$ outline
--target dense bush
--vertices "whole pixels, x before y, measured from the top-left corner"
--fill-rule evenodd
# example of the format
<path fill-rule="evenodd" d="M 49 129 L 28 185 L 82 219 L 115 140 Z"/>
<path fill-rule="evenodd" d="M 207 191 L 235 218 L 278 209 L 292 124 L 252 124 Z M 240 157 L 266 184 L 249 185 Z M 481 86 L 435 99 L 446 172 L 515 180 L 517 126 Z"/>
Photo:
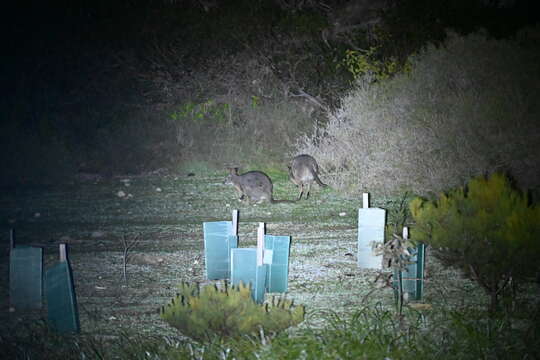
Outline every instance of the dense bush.
<path fill-rule="evenodd" d="M 110 359 L 253 359 L 278 360 L 315 359 L 438 359 L 537 359 L 540 353 L 540 345 L 537 339 L 540 334 L 540 325 L 538 309 L 529 311 L 525 322 L 518 325 L 509 318 L 495 318 L 487 319 L 476 311 L 456 312 L 438 308 L 421 312 L 407 310 L 404 317 L 398 317 L 391 311 L 379 306 L 370 306 L 354 311 L 350 317 L 341 317 L 335 314 L 324 317 L 325 323 L 322 327 L 309 327 L 292 334 L 284 332 L 269 341 L 264 338 L 233 339 L 223 342 L 218 341 L 198 343 L 184 337 L 142 334 L 131 331 L 106 337 L 100 334 L 88 334 L 78 337 L 59 336 L 46 330 L 34 329 L 24 334 L 7 333 L 0 336 L 0 358 L 5 359 Z"/>
<path fill-rule="evenodd" d="M 291 98 L 291 92 L 299 87 L 310 93 L 322 93 L 325 82 L 313 75 L 328 67 L 319 63 L 332 60 L 326 57 L 317 42 L 310 41 L 325 23 L 322 15 L 313 11 L 287 15 L 273 1 L 222 1 L 204 10 L 198 1 L 174 2 L 123 2 L 96 5 L 75 3 L 63 8 L 47 7 L 30 15 L 31 27 L 13 27 L 29 41 L 16 45 L 0 71 L 6 86 L 0 101 L 0 147 L 5 170 L 0 175 L 0 183 L 72 179 L 75 172 L 109 174 L 139 173 L 165 167 L 176 170 L 184 164 L 204 162 L 221 169 L 228 163 L 245 166 L 257 162 L 278 162 L 291 147 L 299 133 L 310 129 L 313 111 L 301 97 Z M 204 119 L 176 116 L 191 106 L 207 105 L 210 100 L 217 112 L 206 112 Z M 46 31 L 37 30 L 43 17 L 52 24 L 63 24 Z M 310 46 L 318 51 L 318 56 L 306 56 Z M 317 84 L 319 90 L 314 92 L 310 84 Z"/>
<path fill-rule="evenodd" d="M 341 107 L 330 115 L 327 126 L 316 129 L 315 133 L 301 140 L 297 148 L 297 152 L 306 152 L 315 156 L 323 169 L 333 173 L 332 185 L 353 191 L 378 190 L 393 192 L 407 187 L 418 193 L 436 192 L 463 184 L 467 179 L 488 172 L 503 170 L 508 172 L 524 186 L 537 186 L 540 178 L 540 133 L 539 128 L 540 108 L 537 103 L 540 96 L 540 59 L 537 46 L 527 40 L 492 40 L 481 32 L 464 37 L 449 33 L 449 37 L 442 47 L 429 46 L 421 53 L 410 58 L 412 69 L 409 73 L 398 75 L 388 81 L 371 83 L 367 77 L 358 82 L 358 87 L 343 99 Z"/>
<path fill-rule="evenodd" d="M 185 335 L 197 340 L 210 340 L 215 336 L 222 338 L 235 338 L 243 335 L 258 334 L 262 331 L 267 335 L 275 334 L 290 327 L 298 324 L 303 321 L 305 311 L 303 306 L 293 306 L 292 301 L 283 299 L 273 299 L 272 303 L 259 305 L 252 299 L 250 287 L 241 284 L 237 287 L 231 287 L 226 284 L 219 290 L 216 286 L 208 285 L 200 289 L 198 285 L 183 283 L 180 287 L 180 291 L 171 303 L 161 309 L 160 313 L 162 318 L 172 326 L 178 329 Z"/>
<path fill-rule="evenodd" d="M 22 27 L 15 23 L 7 27 L 12 49 L 0 73 L 5 84 L 0 103 L 0 131 L 7 140 L 0 143 L 1 155 L 6 170 L 0 174 L 0 182 L 43 181 L 45 177 L 67 178 L 75 172 L 110 173 L 138 173 L 164 167 L 175 169 L 184 164 L 209 162 L 222 168 L 225 162 L 239 161 L 243 163 L 282 162 L 299 132 L 323 121 L 323 109 L 335 107 L 353 77 L 368 71 L 383 79 L 404 65 L 407 55 L 418 49 L 429 40 L 437 43 L 444 38 L 444 29 L 451 27 L 464 34 L 480 23 L 509 29 L 498 32 L 507 35 L 515 26 L 508 27 L 509 9 L 498 11 L 496 16 L 481 0 L 436 2 L 423 0 L 376 1 L 195 1 L 126 1 L 75 3 L 65 6 L 21 7 L 19 16 L 29 19 L 29 26 Z M 171 122 L 169 116 L 188 104 L 203 104 L 210 99 L 216 104 L 228 104 L 234 118 L 233 127 L 218 126 L 214 123 Z M 250 108 L 251 99 L 259 99 L 261 107 Z M 389 6 L 383 14 L 374 12 L 382 6 Z M 377 28 L 369 26 L 380 18 Z M 470 16 L 457 16 L 464 12 Z"/>
<path fill-rule="evenodd" d="M 502 174 L 495 174 L 487 179 L 477 178 L 470 181 L 466 189 L 459 188 L 447 194 L 442 194 L 434 203 L 417 198 L 410 202 L 410 211 L 416 223 L 412 236 L 416 240 L 433 246 L 436 254 L 445 263 L 459 268 L 486 290 L 490 298 L 490 311 L 496 312 L 499 297 L 507 287 L 514 286 L 536 275 L 540 253 L 540 206 L 529 206 L 527 197 L 511 187 L 508 180 Z"/>
<path fill-rule="evenodd" d="M 290 101 L 284 100 L 267 101 L 255 96 L 241 100 L 221 97 L 221 100 L 232 100 L 233 104 L 208 100 L 204 102 L 190 102 L 177 106 L 175 110 L 169 113 L 167 126 L 175 137 L 175 141 L 188 167 L 197 162 L 203 162 L 212 167 L 220 168 L 233 167 L 248 167 L 253 164 L 263 164 L 270 167 L 276 163 L 286 160 L 286 154 L 294 146 L 297 136 L 311 128 L 311 120 L 309 115 Z"/>

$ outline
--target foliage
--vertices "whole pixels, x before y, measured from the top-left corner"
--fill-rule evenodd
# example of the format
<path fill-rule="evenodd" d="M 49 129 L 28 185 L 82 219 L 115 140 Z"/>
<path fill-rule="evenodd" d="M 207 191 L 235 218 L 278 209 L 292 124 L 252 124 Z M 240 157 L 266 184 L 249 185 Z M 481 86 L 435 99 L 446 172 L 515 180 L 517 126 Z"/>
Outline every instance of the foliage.
<path fill-rule="evenodd" d="M 392 269 L 392 287 L 394 288 L 395 302 L 397 312 L 401 315 L 403 311 L 403 306 L 408 299 L 408 292 L 404 288 L 403 283 L 400 279 L 402 272 L 407 271 L 409 266 L 417 263 L 412 259 L 418 245 L 409 239 L 392 232 L 391 231 L 384 244 L 380 244 L 377 248 L 374 249 L 374 254 L 383 256 L 385 267 Z M 387 225 L 386 233 L 389 234 L 389 228 Z"/>
<path fill-rule="evenodd" d="M 409 355 L 414 346 L 415 325 L 401 324 L 399 319 L 393 311 L 384 308 L 380 303 L 375 306 L 357 309 L 349 316 L 343 316 L 330 312 L 325 315 L 326 325 L 321 329 L 311 328 L 297 336 L 291 336 L 287 338 L 279 337 L 273 341 L 272 347 L 263 352 L 265 359 L 297 359 L 301 358 L 310 359 L 375 359 L 379 358 L 404 359 Z"/>
<path fill-rule="evenodd" d="M 8 180 L 32 177 L 39 179 L 55 176 L 66 179 L 78 171 L 85 173 L 132 173 L 174 166 L 188 162 L 209 161 L 220 167 L 239 153 L 264 159 L 264 152 L 279 154 L 271 161 L 285 161 L 278 157 L 290 149 L 298 133 L 325 121 L 322 108 L 338 106 L 341 97 L 350 87 L 351 74 L 357 76 L 365 70 L 383 74 L 394 71 L 394 64 L 402 64 L 409 54 L 418 50 L 429 40 L 437 44 L 446 36 L 444 29 L 451 27 L 464 34 L 487 19 L 490 26 L 514 28 L 517 22 L 508 25 L 509 9 L 500 10 L 496 18 L 482 6 L 486 1 L 455 0 L 442 2 L 411 0 L 392 1 L 384 13 L 380 29 L 358 29 L 357 18 L 350 23 L 340 16 L 348 3 L 340 0 L 322 1 L 125 1 L 115 2 L 73 2 L 68 5 L 21 9 L 19 15 L 29 19 L 31 27 L 8 26 L 9 39 L 26 38 L 25 46 L 16 46 L 0 71 L 6 90 L 0 100 L 4 139 L 1 143 L 5 171 L 1 175 Z M 168 118 L 177 111 L 181 118 L 184 104 L 202 105 L 205 99 L 229 105 L 239 133 L 247 121 L 251 132 L 259 122 L 264 122 L 264 128 L 284 128 L 284 124 L 294 124 L 295 131 L 271 133 L 268 138 L 285 140 L 258 146 L 262 136 L 248 140 L 239 148 L 233 135 L 214 132 L 222 115 L 205 124 L 195 122 L 193 131 L 179 129 L 184 122 Z M 305 116 L 278 117 L 272 109 L 283 104 L 294 111 L 307 111 Z M 351 73 L 341 64 L 346 49 L 371 49 L 377 47 L 375 54 L 353 53 L 347 54 Z M 252 120 L 250 111 L 242 113 L 251 95 L 260 113 Z M 221 139 L 217 151 L 211 150 L 205 139 L 226 136 L 229 143 Z M 42 32 L 43 18 L 55 25 Z M 314 99 L 323 106 L 310 107 L 308 99 Z M 35 154 L 46 154 L 46 160 Z M 457 16 L 465 12 L 470 16 Z"/>
<path fill-rule="evenodd" d="M 392 58 L 385 60 L 376 59 L 380 46 L 371 46 L 367 51 L 352 50 L 348 49 L 345 53 L 345 56 L 340 65 L 345 68 L 352 75 L 354 80 L 356 80 L 368 74 L 372 76 L 373 80 L 378 81 L 386 80 L 394 74 L 400 71 L 409 72 L 410 70 L 410 64 L 401 65 L 396 59 Z"/>
<path fill-rule="evenodd" d="M 312 154 L 317 159 L 321 168 L 331 174 L 330 185 L 352 193 L 378 190 L 387 193 L 397 193 L 408 189 L 418 194 L 436 193 L 463 184 L 472 177 L 502 169 L 507 171 L 524 187 L 537 187 L 540 176 L 540 133 L 538 129 L 540 84 L 534 80 L 540 76 L 540 62 L 534 41 L 494 40 L 480 32 L 463 37 L 451 32 L 444 46 L 430 45 L 423 51 L 409 58 L 412 67 L 410 73 L 400 73 L 385 81 L 373 82 L 370 76 L 359 79 L 356 88 L 343 98 L 340 107 L 328 114 L 328 123 L 315 129 L 313 133 L 299 140 L 296 152 Z"/>
<path fill-rule="evenodd" d="M 427 42 L 438 43 L 444 40 L 446 36 L 446 29 L 450 28 L 462 34 L 471 33 L 482 23 L 481 16 L 487 10 L 479 4 L 481 0 L 452 0 L 441 2 L 434 2 L 427 0 L 400 0 L 394 2 L 396 6 L 392 6 L 383 14 L 384 26 L 393 41 L 385 43 L 386 52 L 391 48 L 393 52 L 410 54 L 421 49 Z M 457 16 L 464 13 L 469 16 Z"/>
<path fill-rule="evenodd" d="M 223 123 L 227 121 L 227 117 L 229 114 L 230 104 L 218 104 L 210 99 L 204 102 L 198 103 L 188 102 L 184 104 L 175 111 L 170 114 L 170 118 L 172 121 L 184 123 L 184 126 L 188 126 L 192 123 L 203 122 L 210 122 Z"/>
<path fill-rule="evenodd" d="M 285 160 L 286 153 L 294 144 L 296 137 L 311 126 L 309 115 L 305 113 L 290 101 L 267 101 L 263 97 L 255 95 L 232 99 L 227 97 L 203 102 L 187 102 L 174 108 L 167 116 L 167 121 L 170 136 L 174 135 L 176 147 L 180 147 L 183 158 L 183 169 L 191 163 L 206 162 L 210 168 L 222 168 L 228 166 L 240 167 L 244 168 L 254 164 L 258 167 L 277 164 Z"/>
<path fill-rule="evenodd" d="M 478 282 L 491 297 L 490 309 L 493 313 L 497 308 L 499 297 L 509 285 L 519 283 L 536 274 L 540 255 L 540 206 L 529 205 L 526 196 L 511 187 L 506 177 L 501 174 L 494 174 L 487 178 L 478 178 L 471 180 L 466 188 L 459 188 L 446 194 L 441 194 L 437 200 L 432 202 L 417 198 L 410 202 L 411 213 L 416 223 L 413 234 L 414 239 L 431 245 L 444 262 L 462 269 L 466 275 Z"/>
<path fill-rule="evenodd" d="M 477 311 L 456 312 L 438 308 L 419 312 L 407 308 L 402 317 L 398 317 L 392 312 L 379 305 L 359 309 L 348 317 L 332 313 L 324 315 L 325 325 L 321 328 L 311 327 L 289 334 L 284 331 L 269 341 L 265 338 L 234 338 L 223 342 L 217 341 L 197 343 L 188 338 L 143 334 L 132 332 L 120 332 L 107 336 L 86 334 L 78 337 L 62 336 L 48 332 L 45 325 L 28 329 L 24 333 L 4 332 L 0 338 L 0 357 L 4 359 L 60 359 L 64 360 L 79 359 L 104 359 L 109 358 L 128 359 L 240 359 L 289 360 L 302 358 L 311 359 L 411 359 L 492 359 L 496 360 L 536 358 L 540 355 L 540 345 L 537 340 L 540 333 L 539 309 L 527 309 L 527 317 L 522 319 L 505 316 L 487 319 L 479 315 Z"/>
<path fill-rule="evenodd" d="M 203 102 L 197 103 L 189 101 L 179 106 L 169 114 L 169 122 L 175 130 L 177 144 L 185 148 L 193 146 L 194 141 L 202 141 L 203 133 L 207 136 L 211 136 L 212 130 L 216 130 L 216 128 L 228 126 L 232 125 L 232 113 L 231 106 L 227 103 L 217 103 L 210 99 Z"/>
<path fill-rule="evenodd" d="M 434 359 L 448 358 L 457 359 L 498 359 L 502 360 L 513 359 L 536 358 L 540 353 L 540 343 L 536 340 L 540 330 L 538 309 L 529 309 L 529 321 L 524 322 L 518 317 L 505 316 L 500 314 L 488 318 L 476 309 L 470 309 L 462 312 L 443 310 L 440 315 L 435 316 L 431 311 L 432 318 L 437 325 L 430 328 L 417 337 L 416 346 L 416 352 L 419 358 Z"/>
<path fill-rule="evenodd" d="M 527 22 L 527 6 L 518 2 L 475 0 L 451 0 L 434 2 L 430 0 L 390 0 L 393 4 L 383 14 L 383 25 L 391 41 L 384 41 L 384 51 L 392 53 L 397 56 L 407 55 L 418 51 L 427 43 L 435 43 L 439 44 L 445 40 L 448 28 L 464 36 L 483 28 L 487 30 L 493 36 L 505 38 L 511 37 L 515 32 Z M 534 24 L 531 17 L 528 24 Z"/>
<path fill-rule="evenodd" d="M 280 332 L 303 321 L 305 311 L 303 306 L 294 306 L 291 300 L 273 298 L 272 302 L 261 305 L 256 304 L 251 296 L 251 287 L 241 284 L 236 287 L 225 284 L 220 290 L 217 286 L 208 285 L 200 289 L 198 285 L 184 283 L 180 284 L 180 291 L 170 304 L 161 308 L 161 317 L 172 326 L 178 329 L 184 334 L 194 339 L 201 340 L 207 340 L 215 336 L 222 338 L 234 338 L 242 335 L 257 334 L 261 331 L 268 335 Z"/>
<path fill-rule="evenodd" d="M 315 12 L 305 11 L 300 12 L 288 12 L 283 16 L 280 19 L 277 25 L 281 31 L 288 32 L 294 32 L 300 34 L 315 34 L 323 30 L 328 25 L 325 17 Z"/>

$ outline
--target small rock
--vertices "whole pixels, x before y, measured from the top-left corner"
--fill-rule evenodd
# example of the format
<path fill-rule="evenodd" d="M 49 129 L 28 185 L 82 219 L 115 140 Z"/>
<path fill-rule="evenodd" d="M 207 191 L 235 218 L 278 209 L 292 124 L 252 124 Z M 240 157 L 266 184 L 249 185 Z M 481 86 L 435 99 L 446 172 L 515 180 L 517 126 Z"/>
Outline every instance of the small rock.
<path fill-rule="evenodd" d="M 16 311 L 14 307 L 9 307 L 9 312 L 12 313 Z"/>
<path fill-rule="evenodd" d="M 430 310 L 433 308 L 431 304 L 421 303 L 409 303 L 407 306 L 416 310 Z"/>
<path fill-rule="evenodd" d="M 98 174 L 81 172 L 76 175 L 75 176 L 76 179 L 83 182 L 91 182 L 98 183 L 101 179 L 102 181 L 102 176 Z"/>
<path fill-rule="evenodd" d="M 42 215 L 38 212 L 36 212 L 34 215 L 35 218 L 38 218 Z"/>
<path fill-rule="evenodd" d="M 159 187 L 158 186 L 155 190 L 158 192 L 162 192 L 162 189 Z"/>
<path fill-rule="evenodd" d="M 94 231 L 91 233 L 91 237 L 94 238 L 101 238 L 105 236 L 105 232 L 101 231 Z"/>
<path fill-rule="evenodd" d="M 107 319 L 109 320 L 113 321 L 111 320 L 116 320 L 118 319 L 114 316 L 111 316 Z"/>
<path fill-rule="evenodd" d="M 120 198 L 124 198 L 126 195 L 127 194 L 123 191 L 121 190 L 117 192 L 116 195 L 116 196 Z"/>
<path fill-rule="evenodd" d="M 228 203 L 224 206 L 228 207 L 232 206 Z"/>
<path fill-rule="evenodd" d="M 345 212 L 340 212 L 339 215 L 341 217 L 343 217 L 347 215 L 347 213 Z"/>
<path fill-rule="evenodd" d="M 159 265 L 163 264 L 165 259 L 164 258 L 153 255 L 141 253 L 142 254 L 133 254 L 130 260 L 132 264 L 143 265 Z"/>
<path fill-rule="evenodd" d="M 70 242 L 72 240 L 70 236 L 68 235 L 65 235 L 61 236 L 59 240 L 61 241 L 59 242 L 65 243 Z"/>

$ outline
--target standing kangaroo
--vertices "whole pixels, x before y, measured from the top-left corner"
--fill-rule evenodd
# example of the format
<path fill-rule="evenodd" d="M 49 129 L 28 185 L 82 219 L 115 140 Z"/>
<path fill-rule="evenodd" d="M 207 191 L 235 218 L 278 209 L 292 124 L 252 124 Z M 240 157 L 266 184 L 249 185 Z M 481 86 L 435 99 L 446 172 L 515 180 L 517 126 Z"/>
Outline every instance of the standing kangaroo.
<path fill-rule="evenodd" d="M 271 203 L 275 203 L 294 202 L 290 200 L 276 200 L 272 198 L 273 185 L 269 177 L 261 171 L 251 171 L 238 176 L 238 168 L 230 168 L 229 173 L 224 182 L 225 184 L 234 186 L 239 194 L 241 201 L 247 196 L 251 200 L 259 203 L 265 200 L 269 201 Z"/>
<path fill-rule="evenodd" d="M 300 187 L 300 193 L 297 201 L 301 199 L 304 192 L 307 200 L 309 197 L 311 185 L 315 180 L 320 187 L 326 187 L 327 185 L 321 182 L 318 176 L 318 165 L 315 159 L 311 155 L 303 154 L 295 157 L 289 167 L 289 176 L 291 181 L 295 184 Z M 307 191 L 305 191 L 305 187 L 307 187 Z"/>

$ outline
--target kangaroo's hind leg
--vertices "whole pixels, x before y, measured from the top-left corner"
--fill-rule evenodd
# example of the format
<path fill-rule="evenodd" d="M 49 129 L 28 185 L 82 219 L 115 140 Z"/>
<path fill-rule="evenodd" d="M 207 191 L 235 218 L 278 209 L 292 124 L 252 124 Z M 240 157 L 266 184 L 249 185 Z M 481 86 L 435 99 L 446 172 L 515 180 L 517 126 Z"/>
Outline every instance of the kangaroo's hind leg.
<path fill-rule="evenodd" d="M 310 192 L 311 186 L 311 182 L 309 182 L 308 184 L 307 182 L 307 187 L 306 200 L 309 199 Z"/>
<path fill-rule="evenodd" d="M 301 200 L 302 196 L 304 192 L 304 184 L 302 183 L 301 182 L 299 186 L 298 186 L 300 190 L 299 197 L 298 195 L 298 199 L 297 201 Z"/>

